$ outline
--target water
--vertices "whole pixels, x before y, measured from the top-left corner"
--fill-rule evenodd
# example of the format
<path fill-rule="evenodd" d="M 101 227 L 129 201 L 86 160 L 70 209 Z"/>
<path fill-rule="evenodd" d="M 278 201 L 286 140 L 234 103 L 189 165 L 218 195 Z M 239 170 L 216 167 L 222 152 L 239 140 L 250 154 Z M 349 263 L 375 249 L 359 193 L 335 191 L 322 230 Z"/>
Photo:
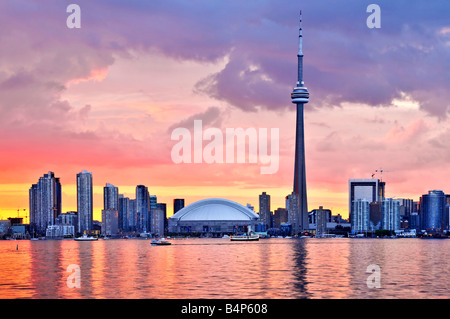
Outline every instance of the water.
<path fill-rule="evenodd" d="M 257 242 L 232 242 L 226 239 L 174 239 L 171 246 L 151 246 L 149 240 L 100 240 L 93 242 L 78 242 L 73 240 L 51 241 L 0 241 L 0 298 L 151 298 L 178 299 L 205 298 L 212 299 L 253 298 L 276 299 L 307 298 L 450 298 L 449 280 L 450 240 L 398 239 L 344 239 L 263 239 Z M 377 264 L 381 270 L 380 288 L 368 288 L 367 279 L 371 274 L 366 272 L 368 265 Z M 66 281 L 72 273 L 67 271 L 68 265 L 80 265 L 81 288 L 69 288 Z"/>

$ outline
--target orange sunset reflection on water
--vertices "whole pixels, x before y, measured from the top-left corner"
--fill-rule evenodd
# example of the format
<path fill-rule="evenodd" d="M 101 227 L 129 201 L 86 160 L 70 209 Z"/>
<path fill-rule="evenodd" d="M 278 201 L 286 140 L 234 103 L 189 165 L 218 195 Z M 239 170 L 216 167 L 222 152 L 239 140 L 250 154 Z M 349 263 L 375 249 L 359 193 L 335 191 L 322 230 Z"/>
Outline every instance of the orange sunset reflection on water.
<path fill-rule="evenodd" d="M 67 298 L 71 299 L 86 298 L 130 298 L 195 299 L 200 298 L 217 299 L 250 298 L 261 299 L 330 298 L 447 298 L 449 291 L 448 262 L 450 241 L 440 241 L 412 239 L 284 239 L 273 238 L 247 243 L 231 242 L 226 239 L 172 239 L 172 246 L 152 247 L 149 240 L 100 240 L 93 242 L 77 242 L 72 240 L 48 241 L 0 241 L 0 298 Z M 368 275 L 366 269 L 369 264 L 378 264 L 381 269 L 381 289 L 369 288 L 366 283 Z M 73 273 L 67 270 L 70 265 L 78 265 L 80 270 L 80 288 L 70 288 L 67 283 Z"/>

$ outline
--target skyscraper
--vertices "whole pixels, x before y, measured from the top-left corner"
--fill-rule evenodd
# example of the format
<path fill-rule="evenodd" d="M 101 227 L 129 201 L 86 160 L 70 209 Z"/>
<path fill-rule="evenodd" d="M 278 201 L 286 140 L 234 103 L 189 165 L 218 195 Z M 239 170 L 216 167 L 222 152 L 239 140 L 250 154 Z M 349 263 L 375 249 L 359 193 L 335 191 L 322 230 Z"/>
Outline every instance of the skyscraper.
<path fill-rule="evenodd" d="M 128 197 L 124 197 L 124 195 L 123 194 L 119 194 L 119 206 L 118 225 L 119 231 L 123 231 L 125 232 L 130 231 L 129 223 L 130 215 L 130 201 Z"/>
<path fill-rule="evenodd" d="M 107 183 L 103 189 L 104 201 L 104 208 L 102 211 L 102 225 L 105 226 L 103 218 L 105 216 L 110 220 L 106 223 L 108 231 L 107 232 L 108 235 L 113 235 L 117 228 L 118 229 L 123 230 L 123 225 L 119 218 L 120 214 L 119 209 L 120 211 L 119 198 L 119 188 L 111 184 Z M 114 217 L 115 213 L 119 214 L 117 218 Z M 101 233 L 104 233 L 103 228 Z M 117 225 L 113 224 L 117 222 Z"/>
<path fill-rule="evenodd" d="M 152 209 L 156 209 L 157 207 L 157 196 L 155 195 L 149 195 L 149 207 L 150 211 Z"/>
<path fill-rule="evenodd" d="M 306 87 L 304 87 L 303 76 L 303 62 L 302 39 L 302 14 L 300 10 L 299 39 L 299 48 L 297 56 L 298 58 L 298 78 L 297 85 L 291 94 L 292 103 L 296 104 L 297 108 L 296 129 L 295 163 L 293 193 L 298 195 L 299 199 L 298 212 L 299 217 L 294 218 L 297 220 L 304 220 L 305 216 L 307 221 L 308 216 L 306 178 L 305 157 L 304 124 L 304 104 L 309 102 L 309 93 Z M 298 231 L 303 231 L 305 226 L 302 222 Z"/>
<path fill-rule="evenodd" d="M 173 214 L 177 213 L 180 209 L 184 208 L 185 204 L 185 200 L 183 199 L 174 199 L 173 202 Z"/>
<path fill-rule="evenodd" d="M 136 224 L 137 231 L 142 232 L 150 231 L 150 219 L 149 221 L 150 215 L 150 199 L 148 189 L 145 185 L 137 185 L 136 190 L 136 212 L 137 226 Z"/>
<path fill-rule="evenodd" d="M 119 208 L 119 188 L 111 184 L 107 183 L 103 190 L 104 190 L 104 208 L 105 210 L 110 209 L 114 209 L 118 210 Z"/>
<path fill-rule="evenodd" d="M 128 215 L 128 231 L 136 231 L 137 224 L 136 207 L 136 199 L 131 199 L 129 200 Z"/>
<path fill-rule="evenodd" d="M 93 186 L 92 173 L 85 170 L 77 174 L 77 201 L 78 223 L 78 227 L 77 231 L 80 233 L 93 230 Z"/>
<path fill-rule="evenodd" d="M 382 201 L 382 229 L 395 231 L 400 229 L 400 201 L 392 198 L 387 198 Z"/>
<path fill-rule="evenodd" d="M 379 202 L 381 203 L 383 201 L 385 192 L 385 182 L 383 182 L 378 179 L 349 179 L 349 218 L 351 222 L 355 221 L 358 219 L 353 219 L 352 214 L 353 216 L 354 207 L 353 203 L 357 200 L 362 199 L 366 200 L 370 203 Z"/>
<path fill-rule="evenodd" d="M 270 195 L 266 194 L 266 192 L 263 192 L 259 197 L 259 212 L 260 222 L 263 226 L 265 231 L 270 228 L 272 227 L 271 219 L 270 200 Z"/>
<path fill-rule="evenodd" d="M 59 178 L 56 178 L 53 172 L 49 172 L 38 179 L 38 183 L 32 185 L 29 191 L 30 222 L 30 226 L 33 232 L 35 231 L 39 234 L 45 234 L 46 229 L 47 227 L 55 224 L 56 217 L 61 214 L 61 186 Z"/>
<path fill-rule="evenodd" d="M 159 208 L 154 208 L 156 209 L 151 209 L 151 218 L 150 229 L 151 233 L 157 236 L 164 236 L 165 223 L 164 212 L 163 210 Z"/>
<path fill-rule="evenodd" d="M 364 198 L 360 198 L 352 201 L 352 207 L 351 224 L 351 228 L 353 233 L 361 233 L 366 232 L 370 230 L 370 201 Z"/>
<path fill-rule="evenodd" d="M 440 233 L 447 229 L 448 223 L 448 216 L 445 212 L 446 208 L 446 196 L 443 191 L 439 190 L 432 190 L 425 194 L 420 198 L 420 210 L 421 230 L 430 233 Z"/>

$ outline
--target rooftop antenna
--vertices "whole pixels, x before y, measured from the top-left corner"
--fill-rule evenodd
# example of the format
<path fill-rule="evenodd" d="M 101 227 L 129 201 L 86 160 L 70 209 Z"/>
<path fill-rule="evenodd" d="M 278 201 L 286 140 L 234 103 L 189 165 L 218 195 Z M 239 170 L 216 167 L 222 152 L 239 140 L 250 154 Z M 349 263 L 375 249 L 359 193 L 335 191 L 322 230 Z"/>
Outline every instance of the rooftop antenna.
<path fill-rule="evenodd" d="M 299 27 L 299 50 L 297 55 L 298 57 L 298 82 L 299 86 L 303 86 L 304 82 L 303 81 L 303 62 L 302 39 L 302 10 L 300 10 Z"/>

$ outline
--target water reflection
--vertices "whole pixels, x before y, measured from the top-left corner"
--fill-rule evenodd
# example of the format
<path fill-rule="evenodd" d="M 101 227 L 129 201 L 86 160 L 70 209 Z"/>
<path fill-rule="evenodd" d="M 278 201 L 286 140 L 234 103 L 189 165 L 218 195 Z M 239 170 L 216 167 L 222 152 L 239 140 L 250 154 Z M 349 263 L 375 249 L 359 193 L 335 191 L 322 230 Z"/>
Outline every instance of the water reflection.
<path fill-rule="evenodd" d="M 310 294 L 308 293 L 307 289 L 308 284 L 307 279 L 308 269 L 307 265 L 308 261 L 308 250 L 307 246 L 308 242 L 308 239 L 300 239 L 292 242 L 293 258 L 295 263 L 294 272 L 293 272 L 295 280 L 293 280 L 293 289 L 295 292 L 294 298 L 308 298 Z"/>
<path fill-rule="evenodd" d="M 101 240 L 94 242 L 77 242 L 72 240 L 54 241 L 0 241 L 0 298 L 218 298 L 222 299 L 233 298 L 407 298 L 449 298 L 449 240 L 393 239 L 270 239 L 247 243 L 231 242 L 224 239 L 178 239 L 171 246 L 159 247 L 151 246 L 147 240 Z M 381 268 L 381 288 L 371 288 L 367 286 L 367 267 L 373 263 Z M 66 270 L 70 264 L 80 265 L 81 274 L 81 288 L 71 288 L 67 286 L 67 280 L 71 273 Z"/>

